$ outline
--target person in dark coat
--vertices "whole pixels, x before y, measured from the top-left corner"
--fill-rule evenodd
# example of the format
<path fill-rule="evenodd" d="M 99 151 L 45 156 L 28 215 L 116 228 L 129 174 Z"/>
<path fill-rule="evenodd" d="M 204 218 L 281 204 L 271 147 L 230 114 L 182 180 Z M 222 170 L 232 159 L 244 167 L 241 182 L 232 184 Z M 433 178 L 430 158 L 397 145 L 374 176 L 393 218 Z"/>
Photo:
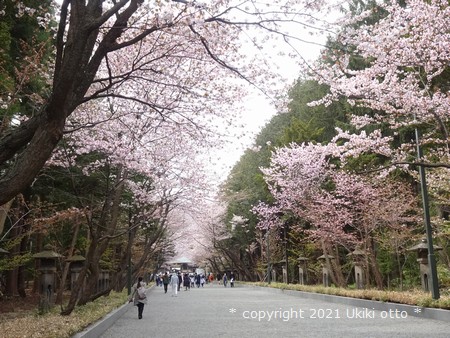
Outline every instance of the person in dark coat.
<path fill-rule="evenodd" d="M 197 274 L 196 277 L 196 284 L 198 288 L 200 287 L 201 279 L 201 278 L 200 274 Z"/>
<path fill-rule="evenodd" d="M 185 290 L 186 292 L 189 288 L 190 290 L 190 279 L 188 274 L 186 272 L 183 277 L 183 284 L 185 288 Z"/>
<path fill-rule="evenodd" d="M 168 275 L 166 271 L 164 275 L 162 278 L 162 280 L 164 288 L 165 293 L 167 293 L 168 286 L 170 281 L 170 277 Z"/>
<path fill-rule="evenodd" d="M 180 272 L 178 272 L 178 280 L 179 278 L 178 285 L 178 291 L 180 291 L 181 286 L 183 282 L 183 280 L 182 276 Z"/>

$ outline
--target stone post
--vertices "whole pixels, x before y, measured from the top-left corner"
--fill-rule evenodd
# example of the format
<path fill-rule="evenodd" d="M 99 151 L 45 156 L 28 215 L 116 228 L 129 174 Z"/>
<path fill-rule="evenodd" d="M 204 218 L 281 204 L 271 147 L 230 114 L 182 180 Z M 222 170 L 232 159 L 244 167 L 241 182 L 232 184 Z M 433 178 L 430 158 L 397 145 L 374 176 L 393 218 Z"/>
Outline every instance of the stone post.
<path fill-rule="evenodd" d="M 430 276 L 431 270 L 429 266 L 428 257 L 428 246 L 427 239 L 423 238 L 420 243 L 406 250 L 417 252 L 417 261 L 419 264 L 422 289 L 427 292 L 431 291 L 430 290 Z M 438 246 L 433 246 L 434 251 L 442 250 L 442 248 Z"/>
<path fill-rule="evenodd" d="M 304 257 L 300 257 L 296 260 L 298 261 L 299 279 L 299 284 L 302 285 L 306 285 L 308 281 L 307 274 L 307 264 L 308 258 Z"/>
<path fill-rule="evenodd" d="M 357 290 L 358 289 L 364 289 L 365 287 L 364 261 L 365 255 L 365 254 L 362 250 L 356 249 L 355 250 L 347 255 L 348 256 L 352 257 L 354 264 L 355 282 Z"/>
<path fill-rule="evenodd" d="M 39 310 L 43 313 L 47 312 L 54 303 L 54 298 L 56 286 L 55 276 L 57 271 L 56 264 L 56 260 L 63 256 L 51 250 L 53 249 L 48 245 L 44 247 L 44 251 L 38 253 L 33 256 L 38 262 L 40 276 L 39 281 L 39 288 L 38 288 L 40 296 Z"/>
<path fill-rule="evenodd" d="M 80 252 L 76 252 L 75 255 L 67 259 L 66 261 L 70 263 L 70 270 L 71 274 L 70 283 L 70 288 L 72 291 L 74 284 L 78 278 L 78 276 L 84 264 L 85 258 L 78 253 Z"/>
<path fill-rule="evenodd" d="M 285 261 L 283 261 L 279 263 L 282 263 L 282 273 L 283 283 L 287 283 L 287 268 L 286 263 Z"/>
<path fill-rule="evenodd" d="M 327 258 L 331 260 L 332 259 L 335 257 L 331 255 L 323 255 L 317 258 L 320 260 L 322 265 L 322 274 L 323 286 L 325 287 L 329 287 L 330 285 L 330 274 L 331 272 L 328 267 L 326 263 Z"/>

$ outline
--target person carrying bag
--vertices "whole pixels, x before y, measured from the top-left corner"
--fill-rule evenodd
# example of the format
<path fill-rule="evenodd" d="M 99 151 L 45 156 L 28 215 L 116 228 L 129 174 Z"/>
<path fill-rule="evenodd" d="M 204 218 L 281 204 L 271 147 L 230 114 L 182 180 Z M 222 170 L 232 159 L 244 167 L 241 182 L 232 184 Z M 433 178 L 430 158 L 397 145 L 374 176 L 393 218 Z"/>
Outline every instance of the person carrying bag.
<path fill-rule="evenodd" d="M 129 300 L 129 302 L 130 302 L 134 301 L 134 305 L 136 305 L 138 309 L 138 319 L 142 319 L 142 316 L 145 304 L 147 304 L 147 301 L 145 284 L 142 277 L 138 277 L 138 281 L 133 287 L 133 291 Z"/>

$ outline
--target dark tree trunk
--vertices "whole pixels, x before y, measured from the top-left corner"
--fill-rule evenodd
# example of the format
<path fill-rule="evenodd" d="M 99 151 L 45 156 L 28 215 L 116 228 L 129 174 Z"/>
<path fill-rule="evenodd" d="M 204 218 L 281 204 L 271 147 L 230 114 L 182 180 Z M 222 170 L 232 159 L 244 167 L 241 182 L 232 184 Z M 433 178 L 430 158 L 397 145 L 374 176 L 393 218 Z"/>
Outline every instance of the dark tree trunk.
<path fill-rule="evenodd" d="M 98 277 L 100 272 L 100 259 L 107 248 L 112 235 L 114 235 L 117 225 L 120 206 L 122 193 L 124 188 L 124 180 L 128 175 L 119 170 L 115 179 L 115 184 L 104 204 L 102 215 L 97 225 L 90 225 L 91 240 L 86 257 L 85 265 L 81 271 L 72 291 L 68 306 L 60 313 L 63 315 L 70 315 L 77 304 L 85 304 L 93 299 L 93 297 L 97 292 Z"/>
<path fill-rule="evenodd" d="M 23 191 L 31 184 L 52 153 L 54 149 L 62 137 L 66 119 L 85 99 L 85 95 L 92 83 L 99 67 L 104 58 L 110 51 L 127 46 L 126 42 L 119 47 L 116 41 L 128 27 L 128 20 L 136 11 L 143 0 L 132 0 L 124 2 L 118 2 L 113 11 L 109 11 L 102 17 L 102 1 L 72 1 L 64 2 L 61 12 L 61 16 L 56 39 L 56 56 L 52 92 L 50 98 L 41 111 L 18 127 L 2 133 L 0 140 L 0 165 L 8 164 L 8 169 L 0 178 L 0 205 L 3 205 Z M 99 38 L 99 28 L 105 21 L 115 16 L 115 21 L 109 31 Z M 154 30 L 151 29 L 140 35 L 139 41 Z M 11 165 L 7 162 L 14 158 Z"/>
<path fill-rule="evenodd" d="M 26 148 L 17 158 L 7 172 L 7 174 L 0 179 L 0 190 L 2 193 L 0 196 L 0 204 L 5 203 L 11 198 L 24 191 L 32 182 L 52 153 L 61 138 L 63 134 L 63 129 L 65 121 L 64 116 L 54 120 L 41 119 L 40 124 L 34 133 Z"/>
<path fill-rule="evenodd" d="M 20 297 L 25 298 L 26 296 L 26 287 L 25 283 L 26 277 L 26 272 L 24 267 L 23 266 L 19 266 L 21 267 L 18 267 L 17 276 L 17 283 L 18 295 L 19 293 Z M 21 243 L 21 252 L 25 252 L 27 251 L 23 251 L 22 248 L 24 245 L 25 244 Z M 26 249 L 26 244 L 25 247 L 24 249 Z M 24 241 L 23 239 L 22 242 Z"/>
<path fill-rule="evenodd" d="M 34 276 L 34 281 L 33 286 L 32 293 L 35 294 L 39 292 L 39 273 L 37 273 L 39 270 L 39 264 L 38 260 L 35 260 L 34 265 L 34 271 L 36 272 Z M 42 233 L 37 233 L 36 236 L 36 249 L 35 247 L 36 252 L 40 252 L 42 250 L 43 246 L 43 241 L 44 237 Z"/>

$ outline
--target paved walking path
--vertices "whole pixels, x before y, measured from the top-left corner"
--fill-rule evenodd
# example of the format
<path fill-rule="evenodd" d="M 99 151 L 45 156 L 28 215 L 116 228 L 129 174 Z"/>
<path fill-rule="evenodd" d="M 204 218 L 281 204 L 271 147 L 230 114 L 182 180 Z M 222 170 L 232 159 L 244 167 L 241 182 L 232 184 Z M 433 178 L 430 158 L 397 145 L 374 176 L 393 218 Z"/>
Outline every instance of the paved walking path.
<path fill-rule="evenodd" d="M 145 307 L 142 320 L 137 319 L 137 308 L 130 304 L 128 310 L 100 337 L 129 338 L 174 337 L 326 337 L 406 337 L 450 337 L 450 321 L 420 318 L 419 308 L 412 308 L 408 310 L 400 310 L 394 307 L 380 311 L 347 305 L 303 298 L 292 294 L 277 293 L 263 288 L 242 287 L 226 288 L 216 284 L 179 292 L 178 297 L 171 297 L 170 290 L 166 295 L 161 287 L 153 287 L 148 293 L 148 303 Z"/>

